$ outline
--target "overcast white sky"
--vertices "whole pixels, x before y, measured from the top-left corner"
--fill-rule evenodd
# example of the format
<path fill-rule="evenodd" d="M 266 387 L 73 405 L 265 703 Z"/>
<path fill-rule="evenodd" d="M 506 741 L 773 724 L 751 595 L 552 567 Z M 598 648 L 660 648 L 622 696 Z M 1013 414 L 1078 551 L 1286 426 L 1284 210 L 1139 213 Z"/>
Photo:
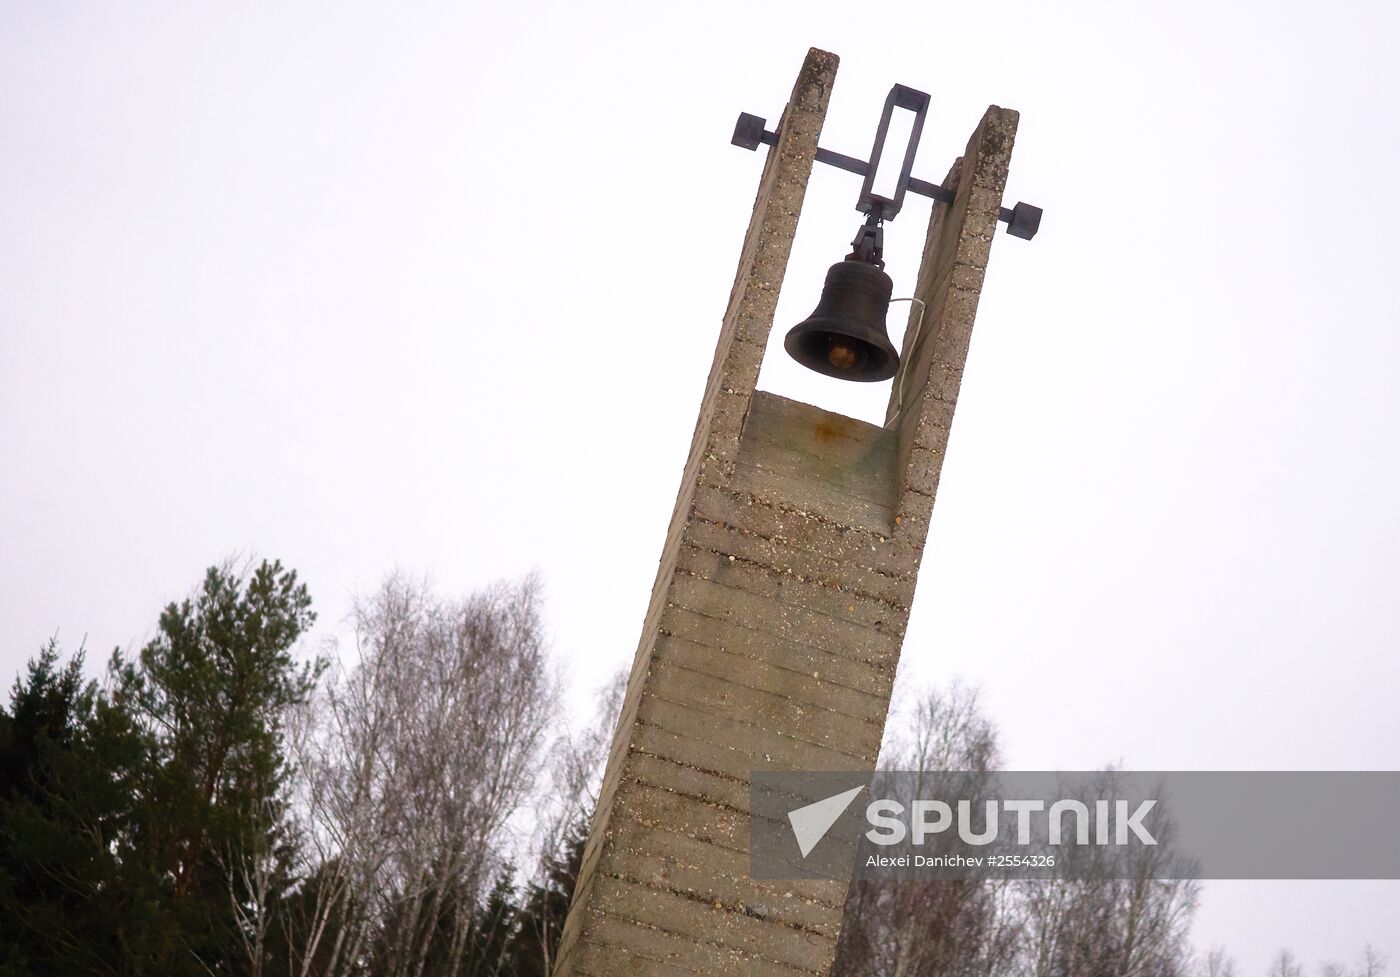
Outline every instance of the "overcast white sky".
<path fill-rule="evenodd" d="M 576 701 L 632 656 L 762 160 L 727 143 L 739 110 L 776 119 L 808 45 L 843 56 L 822 145 L 864 157 L 888 86 L 900 81 L 933 95 L 916 175 L 939 180 L 989 102 L 1023 112 L 1007 197 L 1046 208 L 1040 236 L 995 245 L 900 676 L 904 687 L 961 675 L 981 685 L 1014 767 L 1078 769 L 1117 759 L 1134 769 L 1400 769 L 1400 464 L 1400 336 L 1395 285 L 1400 130 L 1396 7 L 1380 3 L 619 4 L 79 3 L 0 0 L 0 682 L 53 634 L 98 656 L 148 637 L 162 603 L 189 590 L 205 566 L 235 551 L 279 557 L 306 577 L 329 633 L 361 592 L 396 566 L 458 591 L 537 568 L 546 579 L 554 643 L 573 668 Z M 1252 975 L 1285 943 L 1312 964 L 1376 942 L 1400 969 L 1400 883 L 1210 883 L 1196 931 L 1201 943 L 1226 942 Z M 803 319 L 857 224 L 855 176 L 820 167 L 813 179 L 776 326 Z M 763 387 L 876 421 L 887 393 L 802 373 L 773 341 Z M 897 296 L 911 290 L 929 204 L 915 197 L 886 235 Z"/>

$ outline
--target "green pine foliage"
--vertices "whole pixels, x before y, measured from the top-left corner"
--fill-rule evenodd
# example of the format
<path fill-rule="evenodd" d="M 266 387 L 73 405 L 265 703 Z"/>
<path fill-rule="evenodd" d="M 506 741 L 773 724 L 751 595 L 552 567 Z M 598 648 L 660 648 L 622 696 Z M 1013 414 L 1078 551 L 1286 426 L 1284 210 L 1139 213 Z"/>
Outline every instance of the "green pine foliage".
<path fill-rule="evenodd" d="M 309 594 L 293 572 L 266 560 L 244 578 L 227 567 L 211 567 L 194 597 L 168 605 L 159 618 L 159 634 L 132 659 L 115 652 L 109 666 L 113 705 L 129 714 L 146 739 L 147 751 L 140 781 L 141 806 L 124 855 L 150 887 L 145 927 L 130 951 L 140 973 L 184 973 L 191 956 L 217 972 L 233 972 L 243 948 L 239 928 L 260 902 L 276 902 L 289 887 L 290 845 L 285 822 L 286 765 L 282 750 L 282 727 L 287 710 L 307 700 L 321 665 L 296 663 L 292 648 L 314 619 Z M 245 865 L 271 862 L 266 892 L 250 892 Z"/>
<path fill-rule="evenodd" d="M 129 922 L 146 912 L 125 882 L 118 853 L 137 818 L 137 780 L 145 745 L 125 714 L 102 699 L 95 683 L 83 681 L 82 651 L 62 666 L 56 642 L 49 642 L 14 685 L 7 708 L 0 706 L 0 975 L 114 973 L 128 935 Z"/>
<path fill-rule="evenodd" d="M 0 974 L 10 977 L 54 974 L 168 975 L 244 973 L 249 920 L 285 896 L 291 885 L 292 839 L 287 825 L 282 726 L 287 709 L 307 700 L 321 666 L 296 662 L 292 647 L 314 620 L 307 589 L 277 563 L 264 562 L 244 576 L 227 567 L 211 567 L 195 596 L 164 609 L 157 636 L 132 660 L 117 651 L 109 664 L 105 689 L 83 679 L 81 652 L 63 666 L 51 641 L 15 684 L 8 708 L 0 708 Z"/>

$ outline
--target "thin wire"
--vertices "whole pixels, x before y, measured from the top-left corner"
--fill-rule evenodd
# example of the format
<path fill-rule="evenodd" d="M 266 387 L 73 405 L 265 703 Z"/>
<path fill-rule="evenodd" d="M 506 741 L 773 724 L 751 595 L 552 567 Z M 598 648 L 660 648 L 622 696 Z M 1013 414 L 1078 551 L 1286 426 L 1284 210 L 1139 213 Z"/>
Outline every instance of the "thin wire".
<path fill-rule="evenodd" d="M 917 303 L 920 308 L 920 313 L 915 325 L 912 336 L 906 347 L 906 357 L 912 359 L 919 339 L 922 325 L 926 311 L 926 304 L 920 299 L 913 297 L 891 299 L 891 303 L 896 302 L 906 302 Z M 901 364 L 896 386 L 895 411 L 886 423 L 891 423 L 898 418 L 903 407 L 903 388 L 908 362 Z"/>

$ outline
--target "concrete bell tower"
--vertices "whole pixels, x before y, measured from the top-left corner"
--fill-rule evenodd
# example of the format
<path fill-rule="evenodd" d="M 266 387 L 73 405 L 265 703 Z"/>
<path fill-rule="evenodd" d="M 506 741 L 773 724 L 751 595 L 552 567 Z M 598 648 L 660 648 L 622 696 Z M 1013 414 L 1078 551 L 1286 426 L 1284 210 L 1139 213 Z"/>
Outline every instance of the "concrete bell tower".
<path fill-rule="evenodd" d="M 839 881 L 770 882 L 748 879 L 749 778 L 754 770 L 874 770 L 991 246 L 999 217 L 1018 114 L 990 107 L 938 191 L 948 202 L 935 202 L 914 294 L 927 306 L 921 329 L 902 353 L 885 426 L 873 425 L 755 389 L 838 65 L 836 55 L 810 50 L 769 148 L 633 666 L 575 893 L 556 957 L 554 977 L 824 977 L 833 960 L 847 883 Z"/>

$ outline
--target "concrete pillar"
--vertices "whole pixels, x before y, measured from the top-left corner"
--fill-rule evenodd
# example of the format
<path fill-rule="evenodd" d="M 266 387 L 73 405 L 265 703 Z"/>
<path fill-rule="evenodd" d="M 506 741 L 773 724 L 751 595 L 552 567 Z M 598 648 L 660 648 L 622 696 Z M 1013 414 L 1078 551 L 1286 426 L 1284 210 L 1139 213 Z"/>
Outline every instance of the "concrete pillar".
<path fill-rule="evenodd" d="M 949 178 L 958 191 L 953 205 L 935 204 L 916 294 L 928 304 L 923 328 L 907 349 L 884 428 L 755 389 L 839 59 L 815 48 L 807 56 L 767 158 L 642 633 L 575 894 L 556 958 L 554 977 L 797 977 L 826 974 L 833 958 L 846 885 L 835 881 L 767 882 L 748 879 L 747 816 L 749 774 L 758 769 L 871 770 L 877 756 L 1015 132 L 1017 113 L 990 107 Z"/>

